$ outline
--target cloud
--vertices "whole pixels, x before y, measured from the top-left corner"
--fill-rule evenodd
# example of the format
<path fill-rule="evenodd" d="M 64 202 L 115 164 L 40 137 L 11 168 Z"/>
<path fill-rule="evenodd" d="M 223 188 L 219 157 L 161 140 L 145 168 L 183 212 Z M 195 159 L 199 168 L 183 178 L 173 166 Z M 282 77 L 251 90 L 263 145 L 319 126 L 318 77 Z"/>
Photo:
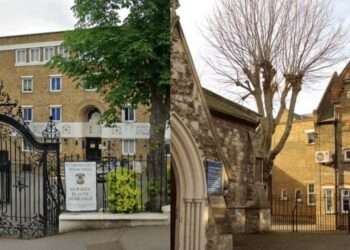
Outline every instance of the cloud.
<path fill-rule="evenodd" d="M 76 21 L 70 8 L 73 6 L 74 0 L 37 0 L 33 1 L 13 0 L 0 0 L 0 36 L 4 36 L 42 32 L 46 32 L 70 29 L 73 28 Z"/>

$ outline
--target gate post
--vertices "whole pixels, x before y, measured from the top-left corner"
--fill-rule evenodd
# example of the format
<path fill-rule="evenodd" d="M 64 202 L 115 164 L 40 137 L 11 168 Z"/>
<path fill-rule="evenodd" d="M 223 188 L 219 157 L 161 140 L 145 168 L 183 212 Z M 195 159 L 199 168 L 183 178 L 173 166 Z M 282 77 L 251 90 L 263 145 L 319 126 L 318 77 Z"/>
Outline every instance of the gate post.
<path fill-rule="evenodd" d="M 349 213 L 347 213 L 348 223 L 348 232 L 350 235 L 350 207 L 347 212 Z"/>
<path fill-rule="evenodd" d="M 46 148 L 43 153 L 44 154 L 43 157 L 43 208 L 44 226 L 44 235 L 47 236 L 48 234 L 48 227 L 47 229 L 48 221 L 48 213 L 47 200 L 48 194 L 47 196 L 48 188 L 48 180 L 47 161 L 47 154 L 48 152 Z"/>

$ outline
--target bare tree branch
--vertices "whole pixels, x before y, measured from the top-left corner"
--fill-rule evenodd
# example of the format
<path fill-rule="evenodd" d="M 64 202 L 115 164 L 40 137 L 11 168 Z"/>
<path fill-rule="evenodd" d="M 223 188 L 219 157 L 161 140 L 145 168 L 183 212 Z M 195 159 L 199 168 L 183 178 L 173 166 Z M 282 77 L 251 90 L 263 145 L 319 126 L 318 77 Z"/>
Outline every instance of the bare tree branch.
<path fill-rule="evenodd" d="M 345 57 L 341 53 L 346 44 L 345 33 L 340 25 L 334 25 L 331 15 L 331 1 L 322 0 L 219 0 L 212 14 L 208 19 L 208 24 L 205 36 L 213 51 L 208 61 L 210 66 L 229 83 L 233 84 L 243 92 L 239 92 L 243 98 L 250 96 L 254 98 L 257 110 L 261 117 L 261 147 L 265 153 L 267 168 L 271 168 L 276 155 L 282 150 L 291 130 L 297 98 L 305 83 L 317 77 L 320 71 L 333 66 Z M 279 124 L 284 113 L 287 113 L 287 121 L 281 137 L 277 138 L 276 145 L 271 145 L 277 124 Z"/>

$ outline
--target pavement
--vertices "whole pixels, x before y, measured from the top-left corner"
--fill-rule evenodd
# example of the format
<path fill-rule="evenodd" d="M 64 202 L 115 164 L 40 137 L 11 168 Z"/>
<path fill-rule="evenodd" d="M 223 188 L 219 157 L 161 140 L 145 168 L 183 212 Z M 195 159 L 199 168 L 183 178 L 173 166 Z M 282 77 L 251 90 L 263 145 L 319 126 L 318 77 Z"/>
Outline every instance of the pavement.
<path fill-rule="evenodd" d="M 44 238 L 32 240 L 24 240 L 0 238 L 0 250 L 170 250 L 170 230 L 169 226 L 159 226 L 157 227 L 146 227 L 124 228 L 105 230 L 83 231 L 67 233 Z"/>
<path fill-rule="evenodd" d="M 234 250 L 350 250 L 350 234 L 345 233 L 341 232 L 334 232 L 332 233 L 274 233 L 262 234 L 240 235 L 234 235 Z"/>

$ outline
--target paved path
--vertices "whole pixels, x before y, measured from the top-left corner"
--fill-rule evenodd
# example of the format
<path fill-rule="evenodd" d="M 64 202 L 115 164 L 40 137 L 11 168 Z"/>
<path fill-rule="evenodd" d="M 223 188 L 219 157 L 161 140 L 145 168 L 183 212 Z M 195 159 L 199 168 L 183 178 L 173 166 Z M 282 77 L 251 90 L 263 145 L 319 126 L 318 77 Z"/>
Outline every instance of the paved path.
<path fill-rule="evenodd" d="M 170 231 L 169 227 L 163 226 L 158 227 L 148 227 L 126 228 L 107 230 L 76 232 L 69 233 L 41 239 L 31 240 L 21 240 L 0 238 L 0 250 L 170 250 Z"/>
<path fill-rule="evenodd" d="M 234 239 L 235 246 L 234 250 L 350 250 L 350 235 L 345 233 L 271 233 L 269 234 L 261 234 L 245 235 L 235 236 Z"/>

